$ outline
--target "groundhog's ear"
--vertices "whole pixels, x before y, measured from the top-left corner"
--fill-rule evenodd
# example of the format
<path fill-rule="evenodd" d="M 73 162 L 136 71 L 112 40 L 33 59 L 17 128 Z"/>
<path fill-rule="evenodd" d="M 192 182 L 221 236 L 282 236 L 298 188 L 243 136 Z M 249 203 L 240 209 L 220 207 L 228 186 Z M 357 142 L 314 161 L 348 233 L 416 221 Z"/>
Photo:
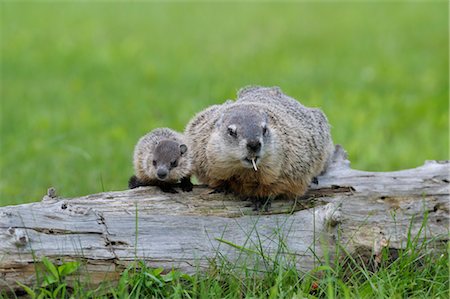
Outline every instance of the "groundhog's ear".
<path fill-rule="evenodd" d="M 184 144 L 182 144 L 179 146 L 181 155 L 182 155 L 187 152 L 187 146 Z"/>
<path fill-rule="evenodd" d="M 250 85 L 242 88 L 238 91 L 237 96 L 239 98 L 244 96 L 245 95 L 255 91 L 262 88 L 261 86 L 255 85 Z"/>
<path fill-rule="evenodd" d="M 232 124 L 230 125 L 229 125 L 227 129 L 228 129 L 228 134 L 231 136 L 236 137 L 237 135 L 237 129 L 236 125 Z"/>
<path fill-rule="evenodd" d="M 279 96 L 283 95 L 281 88 L 277 86 L 273 86 L 275 87 L 270 87 L 269 90 L 271 94 L 275 96 Z"/>

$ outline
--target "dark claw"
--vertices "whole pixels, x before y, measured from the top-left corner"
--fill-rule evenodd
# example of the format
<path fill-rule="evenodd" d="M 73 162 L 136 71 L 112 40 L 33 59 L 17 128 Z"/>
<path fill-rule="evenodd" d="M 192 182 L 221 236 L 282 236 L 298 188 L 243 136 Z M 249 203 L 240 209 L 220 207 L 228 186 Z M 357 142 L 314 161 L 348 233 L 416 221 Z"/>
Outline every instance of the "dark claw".
<path fill-rule="evenodd" d="M 193 189 L 193 185 L 191 184 L 189 185 L 182 185 L 181 188 L 183 192 L 191 192 Z"/>
<path fill-rule="evenodd" d="M 134 174 L 133 176 L 131 176 L 128 182 L 128 187 L 129 189 L 133 189 L 142 186 L 148 186 L 148 184 L 146 184 L 138 179 Z"/>
<path fill-rule="evenodd" d="M 133 189 L 137 187 L 138 185 L 138 181 L 136 176 L 134 175 L 130 177 L 128 181 L 128 187 L 129 189 Z"/>
<path fill-rule="evenodd" d="M 158 186 L 163 192 L 170 193 L 179 193 L 174 189 L 172 184 L 157 182 L 159 181 L 153 181 L 145 182 L 141 181 L 134 175 L 132 176 L 131 176 L 128 182 L 128 186 L 131 190 L 132 189 L 143 186 Z"/>
<path fill-rule="evenodd" d="M 162 185 L 160 186 L 159 186 L 162 191 L 166 193 L 170 193 L 174 194 L 179 192 L 175 190 L 172 186 L 168 185 Z"/>
<path fill-rule="evenodd" d="M 182 178 L 180 182 L 180 186 L 182 190 L 182 191 L 187 192 L 191 192 L 193 189 L 193 185 L 190 180 L 190 178 L 186 177 L 184 178 Z"/>
<path fill-rule="evenodd" d="M 264 212 L 268 212 L 270 207 L 271 207 L 271 200 L 268 196 L 267 198 L 251 197 L 250 199 L 253 204 L 253 211 L 261 211 L 261 208 L 263 208 Z"/>

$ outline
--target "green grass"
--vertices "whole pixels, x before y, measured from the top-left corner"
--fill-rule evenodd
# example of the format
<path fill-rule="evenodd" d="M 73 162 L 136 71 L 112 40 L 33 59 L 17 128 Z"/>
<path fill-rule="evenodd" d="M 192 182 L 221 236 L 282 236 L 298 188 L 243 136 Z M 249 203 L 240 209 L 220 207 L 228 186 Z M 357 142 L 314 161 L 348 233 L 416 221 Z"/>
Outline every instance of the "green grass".
<path fill-rule="evenodd" d="M 446 2 L 359 2 L 239 3 L 130 3 L 110 2 L 82 3 L 1 1 L 1 113 L 0 206 L 40 200 L 48 187 L 53 186 L 65 197 L 126 188 L 127 179 L 132 173 L 131 157 L 135 143 L 141 135 L 156 127 L 167 126 L 181 130 L 194 114 L 209 105 L 233 98 L 239 88 L 249 84 L 278 85 L 288 94 L 308 105 L 322 107 L 331 122 L 334 141 L 347 149 L 354 168 L 381 171 L 416 167 L 428 159 L 448 159 L 448 11 Z"/>

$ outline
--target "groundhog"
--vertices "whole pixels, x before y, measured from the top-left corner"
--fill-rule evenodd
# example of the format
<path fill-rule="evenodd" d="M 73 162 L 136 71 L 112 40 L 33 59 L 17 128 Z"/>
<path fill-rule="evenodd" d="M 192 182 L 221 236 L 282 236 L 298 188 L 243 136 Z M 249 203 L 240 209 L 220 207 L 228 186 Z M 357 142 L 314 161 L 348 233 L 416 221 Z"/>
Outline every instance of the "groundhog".
<path fill-rule="evenodd" d="M 178 193 L 173 187 L 179 184 L 183 191 L 192 191 L 192 184 L 190 180 L 191 170 L 191 160 L 185 140 L 183 135 L 168 128 L 159 128 L 150 132 L 141 138 L 135 146 L 133 162 L 135 173 L 129 180 L 128 185 L 130 189 L 142 186 L 159 186 L 163 192 Z"/>
<path fill-rule="evenodd" d="M 225 104 L 212 106 L 197 114 L 187 125 L 185 132 L 193 163 L 193 172 L 200 181 L 219 191 L 229 191 L 250 199 L 254 202 L 257 210 L 259 203 L 281 196 L 293 198 L 304 194 L 312 180 L 324 170 L 334 148 L 327 119 L 321 110 L 305 107 L 297 101 L 283 94 L 279 88 L 248 87 L 239 91 L 236 102 L 227 101 Z"/>

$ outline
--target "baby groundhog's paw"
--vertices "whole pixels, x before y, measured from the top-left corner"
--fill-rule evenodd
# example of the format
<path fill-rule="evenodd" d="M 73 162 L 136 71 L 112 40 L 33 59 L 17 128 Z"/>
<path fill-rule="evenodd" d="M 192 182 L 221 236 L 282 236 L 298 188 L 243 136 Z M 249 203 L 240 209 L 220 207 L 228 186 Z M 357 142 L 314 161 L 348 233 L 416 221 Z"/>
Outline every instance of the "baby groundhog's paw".
<path fill-rule="evenodd" d="M 168 185 L 162 185 L 158 187 L 164 192 L 166 193 L 170 193 L 174 194 L 179 192 L 175 190 L 172 186 Z"/>
<path fill-rule="evenodd" d="M 183 192 L 191 192 L 193 189 L 193 184 L 189 184 L 191 185 L 182 185 L 181 188 Z"/>
<path fill-rule="evenodd" d="M 182 178 L 180 182 L 180 186 L 182 190 L 182 191 L 187 192 L 191 192 L 193 189 L 193 185 L 190 180 L 190 178 L 184 177 L 186 178 Z"/>
<path fill-rule="evenodd" d="M 138 178 L 134 175 L 133 176 L 132 175 L 128 181 L 128 188 L 131 189 L 138 188 L 136 187 L 142 186 L 142 182 L 140 182 Z"/>

